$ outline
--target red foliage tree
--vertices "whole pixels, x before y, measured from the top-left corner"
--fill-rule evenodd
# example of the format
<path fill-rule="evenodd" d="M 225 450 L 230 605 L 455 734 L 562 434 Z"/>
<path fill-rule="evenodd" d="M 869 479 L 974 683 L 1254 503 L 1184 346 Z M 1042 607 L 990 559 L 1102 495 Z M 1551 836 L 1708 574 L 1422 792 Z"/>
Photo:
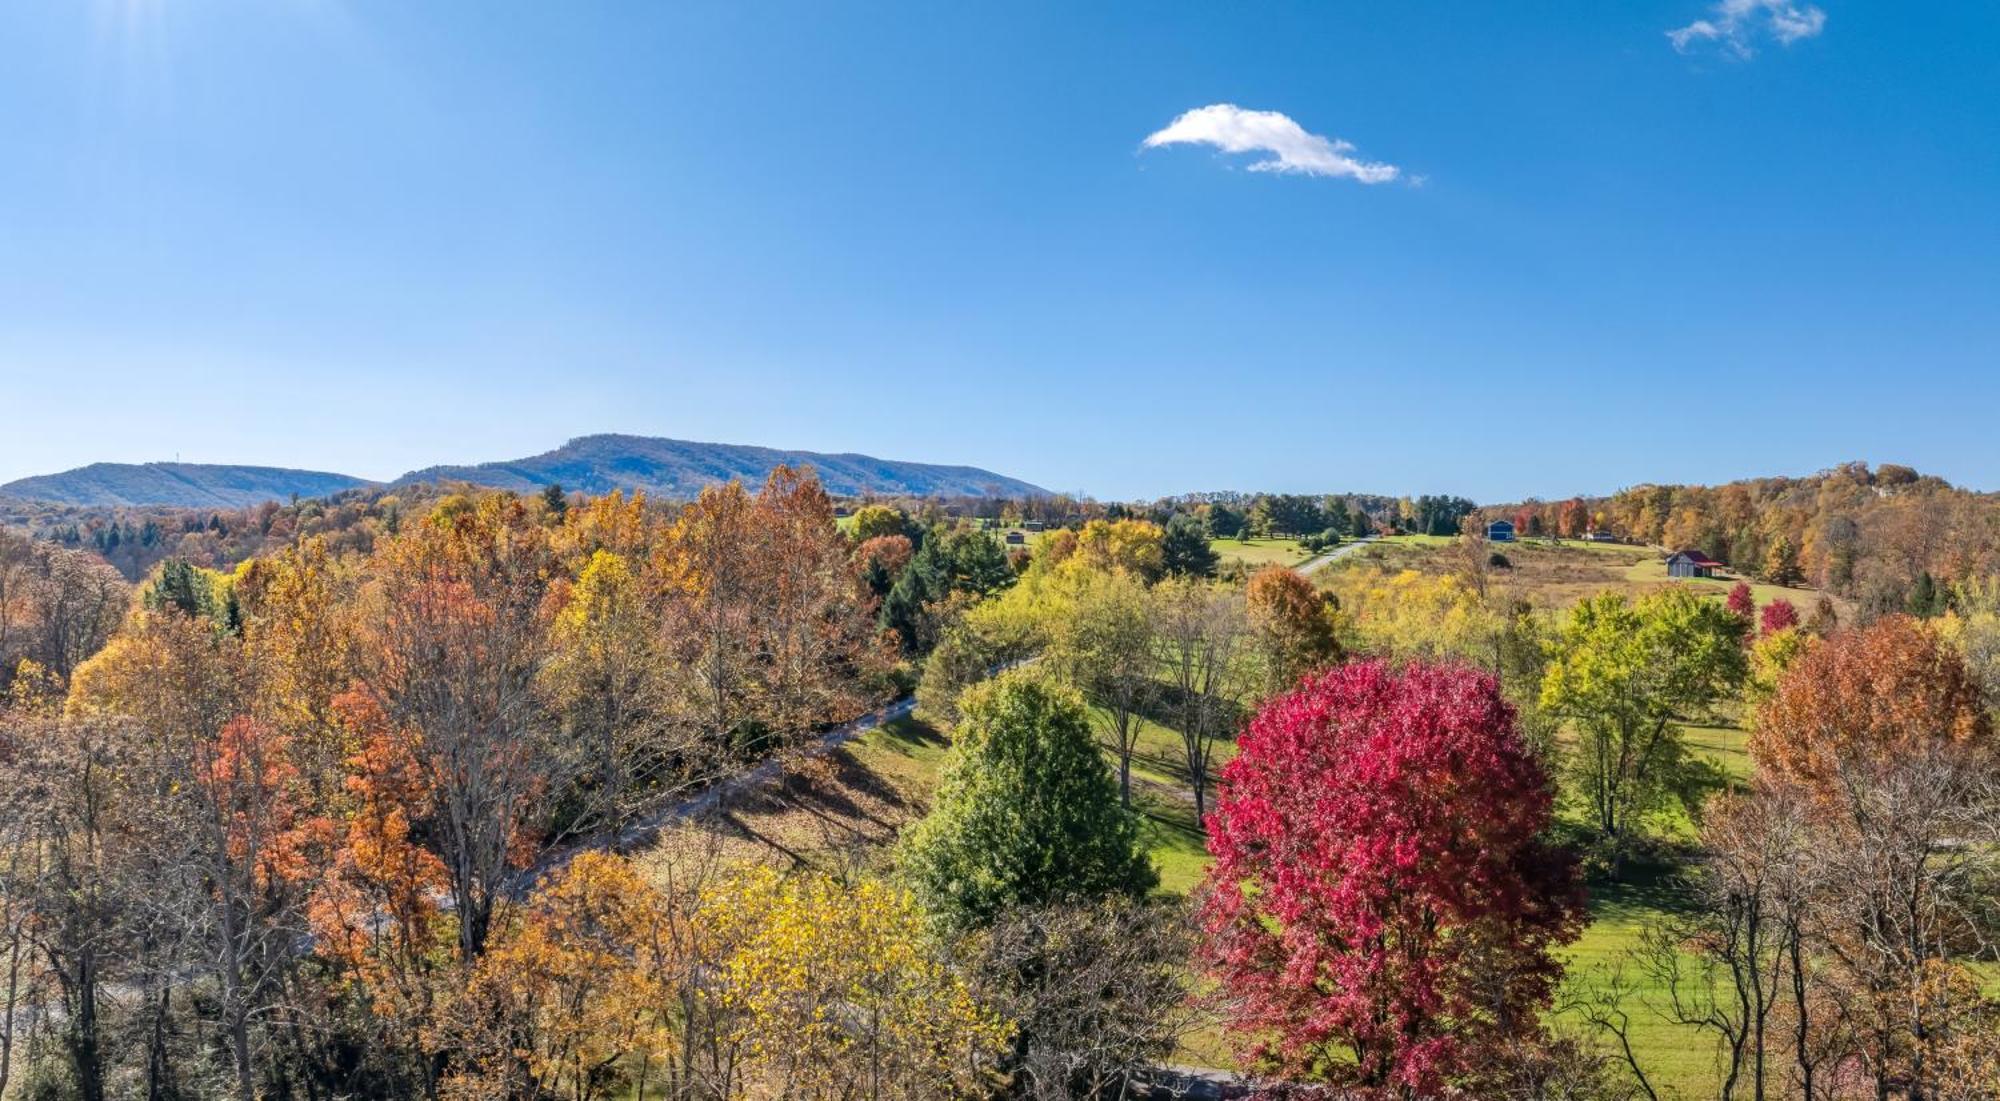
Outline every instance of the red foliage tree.
<path fill-rule="evenodd" d="M 1729 592 L 1726 602 L 1726 606 L 1730 612 L 1739 616 L 1747 622 L 1755 617 L 1757 607 L 1751 587 L 1747 582 L 1739 581 Z"/>
<path fill-rule="evenodd" d="M 1334 668 L 1267 704 L 1240 739 L 1240 755 L 1224 770 L 1220 802 L 1209 823 L 1213 865 L 1203 908 L 1208 966 L 1232 996 L 1234 1032 L 1244 1040 L 1246 1058 L 1271 1060 L 1281 1074 L 1296 1077 L 1333 1070 L 1350 1084 L 1430 1095 L 1451 1084 L 1468 1082 L 1510 1042 L 1535 1036 L 1562 970 L 1551 950 L 1576 938 L 1584 916 L 1575 858 L 1543 841 L 1553 811 L 1550 778 L 1515 729 L 1513 712 L 1490 675 L 1468 669 L 1417 664 L 1398 671 L 1374 661 Z"/>
<path fill-rule="evenodd" d="M 1769 634 L 1795 627 L 1801 622 L 1796 606 L 1787 600 L 1779 598 L 1762 607 L 1760 629 L 1762 634 Z"/>

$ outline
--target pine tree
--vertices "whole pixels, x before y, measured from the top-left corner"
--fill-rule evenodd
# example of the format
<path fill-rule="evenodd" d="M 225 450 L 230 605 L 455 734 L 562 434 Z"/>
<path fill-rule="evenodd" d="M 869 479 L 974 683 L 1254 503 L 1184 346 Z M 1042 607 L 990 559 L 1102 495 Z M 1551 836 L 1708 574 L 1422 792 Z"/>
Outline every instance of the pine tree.
<path fill-rule="evenodd" d="M 1191 515 L 1177 514 L 1167 524 L 1162 545 L 1163 567 L 1168 576 L 1214 577 L 1220 558 L 1210 545 L 1205 526 Z"/>
<path fill-rule="evenodd" d="M 1907 599 L 1907 609 L 1911 615 L 1921 619 L 1937 618 L 1947 610 L 1946 594 L 1928 571 L 1923 571 L 1913 584 Z"/>
<path fill-rule="evenodd" d="M 980 928 L 1008 907 L 1116 896 L 1142 897 L 1158 880 L 1139 844 L 1137 814 L 1121 805 L 1117 785 L 1095 741 L 1085 705 L 1077 694 L 1025 669 L 968 689 L 960 703 L 961 715 L 934 810 L 912 830 L 899 855 L 900 869 L 921 902 L 940 923 L 954 929 Z"/>

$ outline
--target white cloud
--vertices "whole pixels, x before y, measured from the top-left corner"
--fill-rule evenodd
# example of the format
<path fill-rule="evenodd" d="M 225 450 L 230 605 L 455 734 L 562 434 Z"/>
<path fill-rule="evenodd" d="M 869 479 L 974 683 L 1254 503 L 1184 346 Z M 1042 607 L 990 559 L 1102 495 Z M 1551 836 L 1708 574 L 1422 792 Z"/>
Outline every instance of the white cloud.
<path fill-rule="evenodd" d="M 1754 44 L 1760 37 L 1769 36 L 1784 45 L 1819 35 L 1825 26 L 1826 13 L 1815 5 L 1794 0 L 1721 0 L 1710 9 L 1709 16 L 1666 32 L 1675 49 L 1685 52 L 1702 43 L 1714 43 L 1740 57 L 1748 58 L 1754 54 Z"/>
<path fill-rule="evenodd" d="M 1229 153 L 1261 152 L 1270 156 L 1250 164 L 1250 170 L 1350 178 L 1370 184 L 1394 181 L 1401 173 L 1396 165 L 1358 160 L 1351 143 L 1310 133 L 1281 112 L 1247 110 L 1231 104 L 1215 104 L 1184 112 L 1166 127 L 1146 137 L 1142 145 L 1147 149 L 1176 144 L 1207 144 Z"/>

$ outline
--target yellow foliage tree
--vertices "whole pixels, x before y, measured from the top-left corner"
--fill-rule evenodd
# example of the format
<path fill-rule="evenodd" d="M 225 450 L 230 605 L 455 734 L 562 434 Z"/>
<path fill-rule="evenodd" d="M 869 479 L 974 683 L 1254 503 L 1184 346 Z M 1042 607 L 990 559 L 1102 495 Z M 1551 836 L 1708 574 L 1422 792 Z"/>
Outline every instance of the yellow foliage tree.
<path fill-rule="evenodd" d="M 1505 620 L 1487 605 L 1470 585 L 1456 575 L 1433 575 L 1410 570 L 1396 572 L 1362 569 L 1331 570 L 1328 584 L 1364 650 L 1400 658 L 1471 660 L 1483 665 L 1494 664 L 1497 641 L 1506 626 Z"/>
<path fill-rule="evenodd" d="M 1123 570 L 1148 581 L 1157 579 L 1164 570 L 1164 532 L 1159 526 L 1141 520 L 1123 519 L 1113 521 L 1093 520 L 1084 525 L 1077 537 L 1075 553 L 1093 567 L 1106 570 Z"/>
<path fill-rule="evenodd" d="M 1007 1037 L 1004 1025 L 977 1004 L 963 983 L 930 951 L 922 915 L 906 892 L 871 880 L 850 887 L 815 873 L 790 878 L 756 867 L 723 881 L 705 900 L 701 913 L 726 951 L 718 976 L 726 1003 L 739 1010 L 745 1087 L 750 1095 L 805 1099 L 878 1098 L 932 1099 L 975 1093 L 985 1065 Z"/>
<path fill-rule="evenodd" d="M 665 896 L 653 889 L 630 863 L 613 854 L 583 853 L 542 887 L 499 929 L 450 1008 L 440 1016 L 441 1037 L 460 1057 L 459 1066 L 443 1085 L 441 1095 L 459 1101 L 559 1097 L 582 1101 L 618 1095 L 635 1073 L 632 1056 L 670 1047 L 671 1033 L 664 1010 L 669 1002 L 672 965 L 659 954 L 671 941 L 665 930 L 675 916 Z"/>

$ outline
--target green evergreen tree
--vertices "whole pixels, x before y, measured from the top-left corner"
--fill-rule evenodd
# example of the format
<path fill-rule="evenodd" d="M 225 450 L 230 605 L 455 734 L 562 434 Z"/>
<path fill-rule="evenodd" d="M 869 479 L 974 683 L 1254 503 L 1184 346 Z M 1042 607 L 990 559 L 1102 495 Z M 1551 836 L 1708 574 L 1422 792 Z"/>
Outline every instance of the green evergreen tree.
<path fill-rule="evenodd" d="M 1931 619 L 1942 615 L 1948 608 L 1947 595 L 1928 571 L 1923 571 L 1912 585 L 1907 601 L 1907 609 L 1910 615 L 1923 619 Z"/>
<path fill-rule="evenodd" d="M 950 532 L 941 540 L 941 550 L 948 559 L 952 589 L 984 595 L 1010 584 L 1014 577 L 1014 572 L 1008 563 L 1004 546 L 990 532 L 974 529 L 957 529 Z"/>
<path fill-rule="evenodd" d="M 1219 564 L 1219 556 L 1211 546 L 1205 525 L 1191 515 L 1177 514 L 1167 523 L 1162 545 L 1163 567 L 1168 575 L 1207 578 L 1214 577 Z"/>
<path fill-rule="evenodd" d="M 551 517 L 560 520 L 566 514 L 568 507 L 568 499 L 563 487 L 558 483 L 552 483 L 543 490 L 542 497 L 548 513 Z"/>
<path fill-rule="evenodd" d="M 1117 785 L 1095 741 L 1085 705 L 1077 694 L 1030 670 L 1017 670 L 968 689 L 959 702 L 960 717 L 934 810 L 911 831 L 897 857 L 903 875 L 927 910 L 945 927 L 961 930 L 983 926 L 1010 907 L 1146 894 L 1157 882 L 1157 874 L 1139 847 L 1139 818 L 1120 802 Z"/>

